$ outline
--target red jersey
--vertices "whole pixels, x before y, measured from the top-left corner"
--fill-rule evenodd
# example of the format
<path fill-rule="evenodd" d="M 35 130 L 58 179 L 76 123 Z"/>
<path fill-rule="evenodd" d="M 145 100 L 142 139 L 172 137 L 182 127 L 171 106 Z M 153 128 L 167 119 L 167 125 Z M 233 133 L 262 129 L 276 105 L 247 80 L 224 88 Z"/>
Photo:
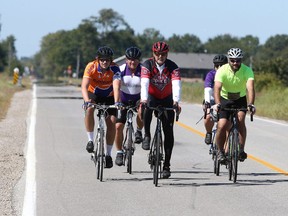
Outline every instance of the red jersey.
<path fill-rule="evenodd" d="M 143 63 L 141 71 L 141 78 L 149 78 L 150 80 L 148 90 L 148 94 L 152 95 L 154 97 L 159 99 L 163 99 L 167 97 L 172 94 L 172 80 L 181 80 L 180 71 L 180 70 L 176 63 L 168 59 L 166 59 L 165 64 L 165 66 L 161 74 L 160 73 L 153 58 L 150 58 Z"/>

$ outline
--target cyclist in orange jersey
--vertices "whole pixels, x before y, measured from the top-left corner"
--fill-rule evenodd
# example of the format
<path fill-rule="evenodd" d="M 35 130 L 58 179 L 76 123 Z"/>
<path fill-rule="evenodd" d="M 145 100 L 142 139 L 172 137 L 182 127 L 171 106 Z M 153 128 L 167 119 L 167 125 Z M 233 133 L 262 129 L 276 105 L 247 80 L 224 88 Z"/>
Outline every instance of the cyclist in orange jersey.
<path fill-rule="evenodd" d="M 114 78 L 120 74 L 120 70 L 118 66 L 113 61 L 113 50 L 109 47 L 105 46 L 98 49 L 96 59 L 93 61 L 88 63 L 85 69 L 83 77 L 81 86 L 82 94 L 84 101 L 83 107 L 85 111 L 85 125 L 88 137 L 88 141 L 86 149 L 89 153 L 92 153 L 94 149 L 94 128 L 95 124 L 94 113 L 94 108 L 88 107 L 89 103 L 99 103 L 107 105 L 114 105 L 113 86 L 113 82 Z M 110 169 L 113 165 L 111 154 L 115 137 L 116 109 L 107 109 L 109 116 L 105 119 L 107 128 L 107 131 L 109 131 L 109 136 L 106 132 L 106 146 L 105 167 Z"/>

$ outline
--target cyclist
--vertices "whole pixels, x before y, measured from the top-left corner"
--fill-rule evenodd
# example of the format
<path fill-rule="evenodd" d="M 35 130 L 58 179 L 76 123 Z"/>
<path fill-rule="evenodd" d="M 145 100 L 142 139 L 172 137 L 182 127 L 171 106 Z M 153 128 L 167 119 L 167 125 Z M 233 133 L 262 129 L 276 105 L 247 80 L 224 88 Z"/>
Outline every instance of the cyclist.
<path fill-rule="evenodd" d="M 141 67 L 140 63 L 141 53 L 140 49 L 136 47 L 129 47 L 125 52 L 126 59 L 126 63 L 120 66 L 121 74 L 113 82 L 114 96 L 115 104 L 121 106 L 122 104 L 135 106 L 140 103 L 141 81 L 140 82 L 141 74 Z M 116 132 L 115 141 L 117 152 L 115 163 L 119 166 L 123 166 L 123 152 L 122 148 L 123 136 L 123 131 L 126 120 L 127 109 L 126 111 L 125 109 L 121 111 L 121 118 L 116 120 Z M 137 129 L 135 136 L 135 143 L 141 143 L 143 138 L 142 137 L 142 131 L 143 125 L 142 121 L 140 117 L 140 111 L 136 117 Z"/>
<path fill-rule="evenodd" d="M 214 98 L 214 80 L 216 72 L 216 70 L 226 63 L 228 63 L 228 59 L 226 55 L 220 54 L 216 55 L 213 59 L 214 69 L 208 72 L 205 78 L 204 87 L 204 96 L 203 107 L 204 111 L 206 110 L 207 115 L 205 119 L 204 120 L 204 125 L 206 130 L 205 143 L 207 144 L 211 144 L 212 136 L 212 130 L 214 125 L 214 121 L 209 117 L 210 109 L 215 103 Z"/>
<path fill-rule="evenodd" d="M 89 103 L 99 103 L 109 105 L 114 105 L 113 86 L 113 79 L 116 75 L 120 73 L 120 69 L 113 61 L 113 51 L 110 47 L 104 46 L 98 49 L 96 59 L 93 61 L 88 63 L 85 69 L 82 82 L 81 88 L 84 101 L 83 107 L 85 111 L 85 125 L 88 137 L 88 141 L 86 149 L 89 153 L 92 153 L 94 149 L 94 127 L 95 123 L 94 114 L 94 108 L 88 107 Z M 111 154 L 115 135 L 116 109 L 108 109 L 107 111 L 109 115 L 105 120 L 106 121 L 107 131 L 109 131 L 109 136 L 106 132 L 106 146 L 105 167 L 110 169 L 113 165 Z"/>
<path fill-rule="evenodd" d="M 180 112 L 181 108 L 179 105 L 181 89 L 181 83 L 180 70 L 176 63 L 167 58 L 169 49 L 169 47 L 167 43 L 161 41 L 154 43 L 152 47 L 153 57 L 145 61 L 142 66 L 141 73 L 141 102 L 144 108 L 148 103 L 148 106 L 155 107 L 159 105 L 166 107 L 176 107 Z M 174 144 L 174 135 L 173 130 L 175 111 L 167 111 L 167 117 L 165 116 L 161 119 L 164 133 L 164 143 L 165 157 L 162 176 L 164 178 L 169 178 L 171 174 L 170 169 L 170 161 Z M 144 125 L 145 135 L 142 144 L 142 148 L 149 151 L 151 138 L 150 130 L 150 126 L 152 118 L 152 110 L 146 109 L 144 113 Z"/>
<path fill-rule="evenodd" d="M 216 140 L 217 145 L 219 150 L 218 154 L 220 163 L 224 163 L 226 159 L 225 156 L 224 145 L 226 138 L 226 133 L 227 129 L 229 129 L 231 125 L 229 121 L 229 113 L 220 109 L 233 106 L 237 108 L 248 108 L 251 113 L 255 115 L 256 109 L 254 105 L 255 98 L 254 79 L 254 74 L 251 68 L 242 63 L 243 53 L 240 48 L 231 48 L 228 52 L 228 64 L 224 65 L 218 69 L 215 77 L 214 96 L 216 104 L 214 106 L 217 111 L 219 110 L 219 119 L 217 127 Z M 238 113 L 239 139 L 240 145 L 239 160 L 243 161 L 247 158 L 247 154 L 244 150 L 246 138 L 245 112 L 241 111 Z M 247 96 L 245 95 L 247 90 Z M 248 101 L 248 107 L 247 104 L 247 99 Z"/>

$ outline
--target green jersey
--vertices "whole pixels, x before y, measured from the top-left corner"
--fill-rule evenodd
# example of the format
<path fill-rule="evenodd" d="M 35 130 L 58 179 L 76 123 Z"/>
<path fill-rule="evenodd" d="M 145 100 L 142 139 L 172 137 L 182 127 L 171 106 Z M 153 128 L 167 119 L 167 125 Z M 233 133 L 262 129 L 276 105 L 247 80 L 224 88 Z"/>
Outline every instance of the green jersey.
<path fill-rule="evenodd" d="M 218 81 L 222 83 L 222 88 L 220 93 L 221 97 L 222 97 L 229 100 L 236 100 L 241 97 L 246 96 L 246 84 L 248 80 L 254 80 L 254 74 L 251 68 L 241 63 L 241 67 L 235 74 L 232 70 L 229 64 L 225 64 L 218 69 L 215 77 L 215 81 Z"/>

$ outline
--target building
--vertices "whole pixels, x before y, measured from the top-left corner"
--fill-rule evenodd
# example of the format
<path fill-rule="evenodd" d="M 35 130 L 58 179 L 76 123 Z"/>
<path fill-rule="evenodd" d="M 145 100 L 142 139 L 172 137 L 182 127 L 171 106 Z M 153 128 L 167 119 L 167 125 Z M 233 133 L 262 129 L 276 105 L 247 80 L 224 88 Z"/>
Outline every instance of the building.
<path fill-rule="evenodd" d="M 177 53 L 169 52 L 168 54 L 168 58 L 177 63 L 181 71 L 181 77 L 186 78 L 196 78 L 205 79 L 206 74 L 211 70 L 213 69 L 213 59 L 216 54 L 194 53 Z M 125 55 L 113 60 L 119 65 L 125 63 Z M 147 57 L 142 59 L 142 61 L 146 61 Z"/>

